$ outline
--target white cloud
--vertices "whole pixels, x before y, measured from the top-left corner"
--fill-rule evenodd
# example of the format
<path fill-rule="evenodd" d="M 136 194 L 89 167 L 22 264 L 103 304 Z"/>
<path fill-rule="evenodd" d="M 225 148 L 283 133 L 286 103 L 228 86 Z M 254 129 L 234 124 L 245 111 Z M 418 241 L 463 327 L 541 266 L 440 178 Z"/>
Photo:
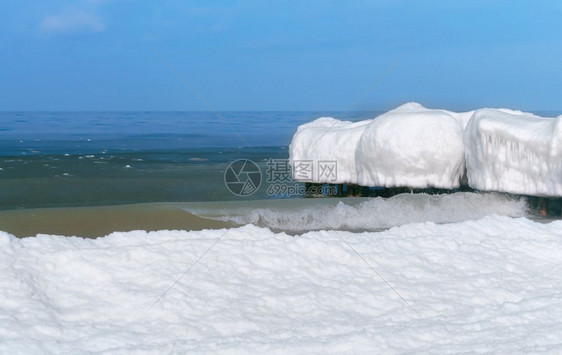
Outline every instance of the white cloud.
<path fill-rule="evenodd" d="M 62 33 L 85 32 L 101 32 L 106 29 L 106 25 L 99 17 L 92 13 L 79 10 L 73 10 L 69 11 L 65 11 L 58 14 L 48 16 L 43 19 L 40 25 L 41 30 L 45 33 Z"/>

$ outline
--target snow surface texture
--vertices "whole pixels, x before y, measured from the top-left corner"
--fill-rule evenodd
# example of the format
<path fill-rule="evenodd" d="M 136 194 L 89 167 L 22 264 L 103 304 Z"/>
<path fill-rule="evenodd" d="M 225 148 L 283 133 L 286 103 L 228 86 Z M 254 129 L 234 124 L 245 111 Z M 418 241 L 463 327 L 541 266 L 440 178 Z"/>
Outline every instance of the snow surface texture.
<path fill-rule="evenodd" d="M 562 196 L 562 116 L 555 118 L 544 118 L 528 113 L 506 109 L 483 109 L 459 113 L 436 109 L 428 109 L 416 103 L 407 103 L 374 119 L 355 123 L 338 121 L 332 118 L 322 118 L 299 127 L 290 146 L 290 160 L 337 160 L 338 182 L 357 184 L 365 186 L 393 187 L 404 186 L 415 188 L 435 187 L 449 189 L 458 187 L 466 169 L 469 186 L 478 190 L 496 191 L 539 196 Z M 296 176 L 296 180 L 327 183 L 334 182 L 323 179 L 306 180 Z"/>
<path fill-rule="evenodd" d="M 432 223 L 412 224 L 377 233 L 356 233 L 331 231 L 311 232 L 294 237 L 250 225 L 235 229 L 190 232 L 174 231 L 115 233 L 95 240 L 41 235 L 32 238 L 20 239 L 0 232 L 0 352 L 8 354 L 25 353 L 146 352 L 245 353 L 265 352 L 282 353 L 465 353 L 562 352 L 562 220 L 543 225 L 523 218 L 489 216 L 477 221 L 440 225 Z M 200 256 L 222 235 L 221 241 L 152 308 L 152 304 Z M 380 273 L 410 305 L 414 311 L 375 273 Z"/>
<path fill-rule="evenodd" d="M 459 187 L 461 178 L 464 171 L 464 155 L 463 130 L 457 119 L 445 111 L 427 109 L 417 103 L 410 103 L 401 106 L 378 117 L 367 126 L 358 143 L 355 156 L 357 169 L 357 184 L 364 186 L 379 186 L 392 187 L 407 186 L 415 188 L 435 187 L 449 189 Z"/>
<path fill-rule="evenodd" d="M 453 194 L 430 195 L 426 194 L 401 194 L 388 198 L 381 198 L 365 199 L 359 203 L 351 204 L 355 199 L 337 202 L 337 205 L 307 206 L 301 203 L 283 208 L 276 208 L 272 206 L 267 208 L 251 208 L 215 210 L 206 212 L 195 209 L 187 209 L 190 213 L 206 218 L 224 221 L 230 221 L 240 225 L 252 224 L 277 230 L 301 232 L 315 230 L 328 229 L 365 230 L 375 231 L 405 224 L 420 222 L 452 223 L 481 218 L 487 215 L 494 214 L 515 217 L 522 217 L 526 215 L 527 209 L 525 200 L 513 198 L 497 193 L 457 193 Z"/>
<path fill-rule="evenodd" d="M 460 177 L 464 172 L 464 157 L 463 130 L 473 112 L 455 113 L 449 111 L 428 109 L 416 103 L 407 103 L 376 118 L 355 123 L 324 117 L 298 127 L 290 146 L 290 161 L 295 162 L 306 160 L 316 162 L 327 160 L 337 161 L 337 179 L 333 180 L 314 174 L 312 178 L 294 177 L 299 181 L 326 183 L 348 183 L 369 186 L 380 186 L 391 187 L 395 186 L 453 188 L 460 186 Z"/>
<path fill-rule="evenodd" d="M 310 161 L 314 162 L 327 161 L 337 161 L 337 175 L 335 179 L 323 179 L 316 167 L 312 175 L 312 179 L 300 179 L 296 176 L 297 181 L 340 183 L 353 183 L 357 181 L 357 171 L 355 163 L 355 159 L 349 159 L 354 156 L 357 143 L 365 128 L 372 120 L 367 120 L 354 123 L 346 121 L 341 121 L 328 117 L 322 117 L 303 125 L 299 126 L 294 136 L 290 146 L 290 160 L 296 163 L 303 161 Z"/>
<path fill-rule="evenodd" d="M 468 179 L 471 187 L 481 190 L 491 190 L 522 194 L 541 196 L 562 196 L 562 115 L 556 119 L 550 118 L 544 118 L 528 113 L 503 109 L 482 109 L 476 111 L 469 123 L 465 132 L 465 141 Z"/>

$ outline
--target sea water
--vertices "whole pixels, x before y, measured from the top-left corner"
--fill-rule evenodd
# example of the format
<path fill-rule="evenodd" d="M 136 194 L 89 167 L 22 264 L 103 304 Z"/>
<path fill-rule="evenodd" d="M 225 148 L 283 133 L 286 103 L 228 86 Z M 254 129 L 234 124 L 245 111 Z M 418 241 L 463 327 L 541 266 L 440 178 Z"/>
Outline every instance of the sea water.
<path fill-rule="evenodd" d="M 351 120 L 375 117 L 379 112 L 355 112 L 345 115 L 340 112 L 83 112 L 0 112 L 0 209 L 13 209 L 47 207 L 108 205 L 157 202 L 214 201 L 237 200 L 242 198 L 231 193 L 225 185 L 224 172 L 229 163 L 238 159 L 249 159 L 257 163 L 264 174 L 268 159 L 288 159 L 288 146 L 297 126 L 320 116 L 333 116 Z M 242 199 L 280 198 L 284 196 L 268 193 L 263 183 L 259 191 Z"/>
<path fill-rule="evenodd" d="M 288 146 L 297 126 L 320 116 L 333 116 L 354 121 L 377 116 L 378 112 L 356 112 L 346 115 L 340 112 L 154 112 L 1 112 L 0 117 L 0 229 L 22 237 L 42 233 L 96 237 L 118 230 L 200 229 L 252 224 L 290 233 L 298 233 L 310 230 L 334 229 L 374 231 L 405 224 L 426 221 L 441 223 L 457 222 L 490 214 L 498 214 L 516 217 L 527 214 L 524 202 L 497 194 L 478 196 L 459 194 L 452 196 L 403 195 L 390 199 L 338 199 L 304 200 L 301 193 L 276 193 L 268 190 L 267 175 L 268 163 L 272 160 L 287 161 Z M 241 197 L 231 193 L 225 182 L 225 171 L 231 162 L 245 158 L 257 163 L 263 175 L 261 187 L 253 194 Z M 288 185 L 303 185 L 289 181 Z"/>

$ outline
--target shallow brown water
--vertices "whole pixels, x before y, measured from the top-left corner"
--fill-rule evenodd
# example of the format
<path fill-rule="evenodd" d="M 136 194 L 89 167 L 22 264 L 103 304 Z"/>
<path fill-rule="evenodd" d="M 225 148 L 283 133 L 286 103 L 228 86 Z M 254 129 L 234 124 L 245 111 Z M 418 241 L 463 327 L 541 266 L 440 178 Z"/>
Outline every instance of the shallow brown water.
<path fill-rule="evenodd" d="M 216 229 L 234 227 L 233 223 L 212 220 L 198 217 L 185 211 L 177 205 L 166 203 L 145 204 L 118 206 L 58 208 L 0 211 L 0 230 L 4 231 L 19 237 L 34 236 L 38 234 L 49 234 L 93 238 L 106 235 L 115 231 L 148 230 L 170 230 L 174 229 L 189 230 Z"/>

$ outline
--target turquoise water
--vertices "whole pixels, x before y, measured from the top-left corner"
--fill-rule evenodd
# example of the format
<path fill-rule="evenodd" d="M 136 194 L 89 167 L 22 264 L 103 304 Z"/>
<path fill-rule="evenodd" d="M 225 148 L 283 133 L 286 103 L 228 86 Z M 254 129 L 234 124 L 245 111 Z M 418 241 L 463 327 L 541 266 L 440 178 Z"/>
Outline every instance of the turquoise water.
<path fill-rule="evenodd" d="M 242 139 L 213 112 L 0 112 L 0 209 L 12 209 L 43 207 L 88 206 L 154 202 L 216 201 L 246 199 L 283 198 L 288 196 L 268 194 L 264 183 L 255 194 L 242 198 L 232 194 L 224 185 L 224 171 L 230 162 L 239 159 L 249 159 L 256 162 L 265 174 L 268 159 L 287 159 L 290 140 L 298 125 L 322 116 L 342 117 L 340 112 L 220 112 L 221 116 L 233 127 Z M 377 112 L 353 112 L 342 118 L 353 120 L 376 117 Z"/>

